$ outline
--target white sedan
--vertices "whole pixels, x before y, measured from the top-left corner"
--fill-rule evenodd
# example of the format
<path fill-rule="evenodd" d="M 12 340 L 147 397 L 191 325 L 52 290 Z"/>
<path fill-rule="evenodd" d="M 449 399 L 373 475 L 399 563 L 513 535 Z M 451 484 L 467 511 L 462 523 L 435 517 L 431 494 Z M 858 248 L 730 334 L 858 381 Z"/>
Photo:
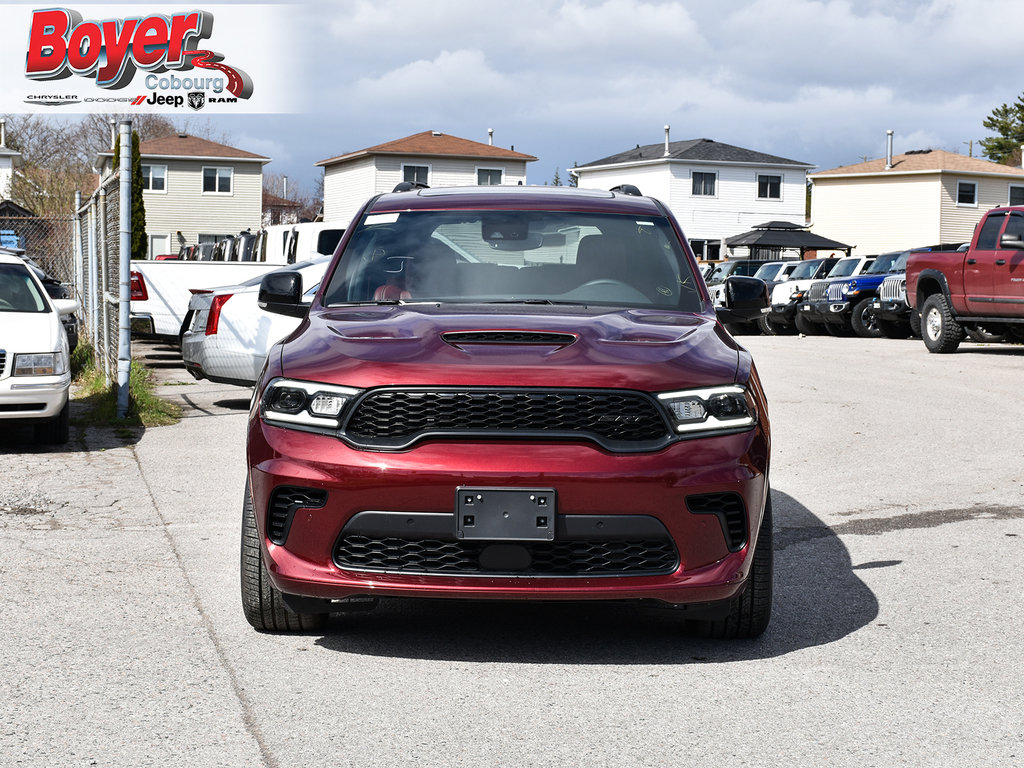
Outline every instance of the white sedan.
<path fill-rule="evenodd" d="M 186 368 L 194 378 L 248 387 L 253 386 L 258 378 L 270 347 L 298 327 L 300 319 L 267 312 L 260 309 L 257 302 L 261 276 L 241 284 L 195 293 L 190 301 L 188 313 L 191 319 L 181 341 L 182 356 Z M 323 277 L 331 257 L 324 257 L 275 270 L 296 272 L 301 275 L 305 301 L 311 301 Z"/>
<path fill-rule="evenodd" d="M 51 299 L 38 278 L 22 259 L 11 253 L 0 251 L 0 423 L 34 424 L 36 441 L 47 443 L 66 443 L 69 437 L 69 390 L 71 381 L 68 338 L 60 317 L 78 311 L 78 301 L 66 299 Z"/>

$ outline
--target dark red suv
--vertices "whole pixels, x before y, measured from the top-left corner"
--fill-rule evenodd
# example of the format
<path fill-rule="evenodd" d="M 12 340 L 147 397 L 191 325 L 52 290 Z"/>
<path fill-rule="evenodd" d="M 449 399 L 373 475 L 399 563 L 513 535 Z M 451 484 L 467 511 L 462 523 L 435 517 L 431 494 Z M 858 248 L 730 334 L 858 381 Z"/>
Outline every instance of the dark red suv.
<path fill-rule="evenodd" d="M 366 204 L 346 233 L 308 314 L 297 273 L 266 276 L 260 290 L 261 307 L 306 317 L 294 333 L 272 349 L 254 397 L 248 427 L 248 480 L 243 513 L 241 579 L 245 617 L 259 630 L 319 629 L 328 614 L 369 608 L 381 597 L 523 600 L 626 600 L 675 608 L 699 632 L 722 637 L 757 637 L 768 625 L 772 596 L 772 527 L 768 477 L 771 438 L 765 397 L 750 355 L 726 332 L 721 321 L 758 317 L 769 305 L 763 281 L 731 277 L 717 318 L 690 247 L 666 206 L 632 189 L 607 192 L 564 188 L 480 187 L 415 189 L 377 196 Z"/>

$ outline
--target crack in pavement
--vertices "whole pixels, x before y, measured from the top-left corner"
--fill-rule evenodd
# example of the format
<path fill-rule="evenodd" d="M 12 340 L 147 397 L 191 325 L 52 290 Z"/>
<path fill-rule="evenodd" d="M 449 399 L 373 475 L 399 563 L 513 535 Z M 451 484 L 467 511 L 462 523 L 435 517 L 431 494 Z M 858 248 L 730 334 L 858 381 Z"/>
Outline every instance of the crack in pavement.
<path fill-rule="evenodd" d="M 1024 519 L 1024 508 L 1001 505 L 984 505 L 963 509 L 935 510 L 902 514 L 889 517 L 862 518 L 828 526 L 781 527 L 775 534 L 775 550 L 780 551 L 802 542 L 842 535 L 879 535 L 904 530 L 933 528 L 945 525 L 984 519 L 999 520 Z"/>

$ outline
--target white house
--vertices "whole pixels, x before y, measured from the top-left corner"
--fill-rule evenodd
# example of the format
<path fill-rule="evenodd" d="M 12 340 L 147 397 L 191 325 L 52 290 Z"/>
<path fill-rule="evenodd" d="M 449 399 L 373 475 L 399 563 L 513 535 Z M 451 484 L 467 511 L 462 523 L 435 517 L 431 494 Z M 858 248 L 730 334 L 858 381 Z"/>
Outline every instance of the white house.
<path fill-rule="evenodd" d="M 889 150 L 887 157 L 811 174 L 813 231 L 819 231 L 855 246 L 858 254 L 864 255 L 944 243 L 958 243 L 970 240 L 976 225 L 987 209 L 1008 204 L 1024 204 L 1024 169 L 995 163 L 940 150 L 917 150 L 894 156 Z"/>
<path fill-rule="evenodd" d="M 664 143 L 641 146 L 567 170 L 576 178 L 579 187 L 607 189 L 623 184 L 635 185 L 643 194 L 660 199 L 673 211 L 699 258 L 716 259 L 725 257 L 723 245 L 726 238 L 742 233 L 765 221 L 777 220 L 802 222 L 805 218 L 807 172 L 813 165 L 721 143 L 705 138 L 671 142 L 667 125 Z"/>
<path fill-rule="evenodd" d="M 0 119 L 0 200 L 6 200 L 10 199 L 14 173 L 14 169 L 22 164 L 22 157 L 21 153 L 6 147 L 6 119 Z"/>
<path fill-rule="evenodd" d="M 246 230 L 256 232 L 261 226 L 263 188 L 261 171 L 270 158 L 215 142 L 183 134 L 140 142 L 147 234 L 149 238 L 149 258 L 166 253 L 176 253 L 181 246 L 215 241 Z M 105 174 L 111 170 L 113 152 L 100 153 Z"/>
<path fill-rule="evenodd" d="M 537 160 L 534 156 L 445 134 L 438 131 L 426 131 L 400 139 L 320 161 L 315 164 L 324 168 L 324 220 L 348 223 L 364 202 L 375 194 L 392 191 L 401 181 L 420 182 L 432 187 L 475 185 L 513 185 L 526 183 L 526 163 Z"/>

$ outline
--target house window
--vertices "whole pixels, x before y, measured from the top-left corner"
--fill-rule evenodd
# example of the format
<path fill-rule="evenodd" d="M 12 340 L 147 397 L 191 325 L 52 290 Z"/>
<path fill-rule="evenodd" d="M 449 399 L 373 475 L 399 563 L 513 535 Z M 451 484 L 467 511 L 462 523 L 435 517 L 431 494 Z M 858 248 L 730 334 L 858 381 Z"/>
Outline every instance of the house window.
<path fill-rule="evenodd" d="M 403 165 L 403 180 L 407 182 L 418 183 L 428 185 L 429 170 L 429 166 L 425 166 Z"/>
<path fill-rule="evenodd" d="M 144 165 L 140 165 L 143 182 L 143 190 L 162 192 L 166 190 L 166 175 L 167 167 L 162 165 Z"/>
<path fill-rule="evenodd" d="M 202 189 L 203 193 L 223 194 L 230 194 L 232 191 L 232 182 L 233 172 L 230 167 L 204 167 L 202 170 Z"/>
<path fill-rule="evenodd" d="M 1024 205 L 1024 186 L 1014 185 L 1009 185 L 1009 194 L 1008 205 Z"/>
<path fill-rule="evenodd" d="M 495 169 L 477 168 L 477 185 L 501 185 L 503 173 L 502 169 Z"/>
<path fill-rule="evenodd" d="M 977 184 L 973 182 L 962 181 L 958 181 L 957 186 L 957 199 L 956 204 L 959 206 L 977 207 Z"/>
<path fill-rule="evenodd" d="M 766 175 L 758 174 L 757 179 L 758 191 L 757 195 L 758 199 L 781 199 L 781 185 L 782 177 L 778 175 Z"/>
<path fill-rule="evenodd" d="M 712 172 L 692 172 L 692 196 L 714 196 L 717 174 Z"/>

